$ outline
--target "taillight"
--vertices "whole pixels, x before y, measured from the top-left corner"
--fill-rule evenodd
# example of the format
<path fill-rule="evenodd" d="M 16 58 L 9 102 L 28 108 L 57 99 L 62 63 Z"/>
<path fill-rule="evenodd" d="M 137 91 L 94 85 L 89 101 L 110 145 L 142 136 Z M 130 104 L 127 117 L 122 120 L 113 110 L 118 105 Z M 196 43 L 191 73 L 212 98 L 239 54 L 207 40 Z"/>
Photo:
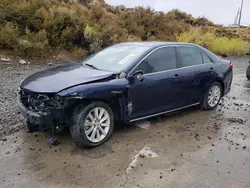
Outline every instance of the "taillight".
<path fill-rule="evenodd" d="M 230 68 L 233 69 L 234 66 L 231 62 L 230 64 Z"/>

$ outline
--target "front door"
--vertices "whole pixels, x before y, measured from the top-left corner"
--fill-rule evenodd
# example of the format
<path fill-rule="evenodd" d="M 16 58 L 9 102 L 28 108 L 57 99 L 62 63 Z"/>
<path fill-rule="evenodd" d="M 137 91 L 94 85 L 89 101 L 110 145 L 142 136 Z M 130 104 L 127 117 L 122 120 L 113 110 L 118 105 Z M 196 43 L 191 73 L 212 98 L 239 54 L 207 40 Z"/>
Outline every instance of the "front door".
<path fill-rule="evenodd" d="M 154 51 L 147 56 L 131 73 L 132 76 L 138 70 L 143 72 L 144 79 L 140 81 L 135 79 L 130 85 L 129 94 L 129 104 L 131 108 L 130 115 L 130 119 L 135 119 L 156 114 L 173 108 L 173 106 L 176 100 L 176 93 L 174 85 L 175 68 L 177 68 L 176 51 L 175 47 L 163 47 Z"/>

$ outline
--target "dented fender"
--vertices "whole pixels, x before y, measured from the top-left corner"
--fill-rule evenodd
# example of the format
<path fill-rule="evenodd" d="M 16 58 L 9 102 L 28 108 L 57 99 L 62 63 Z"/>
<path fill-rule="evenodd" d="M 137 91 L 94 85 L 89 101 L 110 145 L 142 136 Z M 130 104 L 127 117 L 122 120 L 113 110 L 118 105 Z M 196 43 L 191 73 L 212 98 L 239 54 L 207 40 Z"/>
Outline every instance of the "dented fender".
<path fill-rule="evenodd" d="M 58 95 L 66 100 L 74 99 L 79 100 L 87 100 L 85 101 L 94 100 L 112 101 L 116 101 L 119 103 L 120 113 L 122 115 L 122 119 L 126 121 L 128 117 L 132 110 L 131 109 L 131 105 L 128 100 L 129 93 L 129 89 L 130 85 L 128 80 L 126 78 L 122 78 L 120 79 L 115 79 L 107 81 L 102 82 L 98 82 L 80 85 L 69 88 L 62 91 L 58 93 Z"/>

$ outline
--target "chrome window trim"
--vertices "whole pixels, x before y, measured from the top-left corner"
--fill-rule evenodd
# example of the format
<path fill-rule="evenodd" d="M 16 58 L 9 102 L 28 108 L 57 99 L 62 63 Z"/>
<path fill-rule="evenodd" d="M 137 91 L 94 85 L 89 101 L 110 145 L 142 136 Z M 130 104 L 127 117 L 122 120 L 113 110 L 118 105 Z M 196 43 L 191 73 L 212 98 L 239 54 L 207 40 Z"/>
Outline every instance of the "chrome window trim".
<path fill-rule="evenodd" d="M 169 70 L 157 72 L 145 74 L 142 75 L 146 76 L 151 75 L 159 73 L 167 72 L 174 71 L 178 70 L 185 69 L 192 67 L 201 66 L 202 65 L 206 65 L 209 63 L 206 64 L 202 63 L 204 64 L 195 65 L 191 66 L 183 67 L 178 68 Z"/>
<path fill-rule="evenodd" d="M 139 65 L 141 63 L 150 55 L 155 51 L 162 48 L 173 47 L 177 48 L 178 47 L 185 47 L 194 48 L 196 49 L 206 56 L 212 61 L 210 62 L 214 64 L 213 60 L 206 54 L 201 50 L 198 48 L 194 46 L 185 45 L 181 44 L 182 45 L 175 44 L 173 45 L 166 45 L 158 47 L 154 49 L 145 56 L 142 60 L 137 63 L 134 67 L 127 75 L 130 75 L 131 77 L 131 74 Z M 145 76 L 147 75 L 151 75 L 159 73 L 168 72 L 170 71 L 182 69 L 192 67 L 203 65 L 205 65 L 204 61 L 203 60 L 203 56 L 202 58 L 202 64 L 189 66 L 185 67 L 179 67 L 178 69 L 178 67 L 174 69 L 162 71 L 151 73 L 144 74 Z M 176 57 L 177 63 L 178 65 L 177 54 L 177 49 L 175 49 L 176 51 Z M 207 62 L 206 64 L 208 64 Z"/>
<path fill-rule="evenodd" d="M 202 62 L 202 63 L 197 65 L 187 66 L 185 67 L 190 67 L 204 65 L 205 63 L 204 62 L 204 58 L 203 60 L 202 54 L 203 54 L 208 57 L 211 61 L 211 63 L 214 63 L 211 58 L 207 55 L 201 50 L 198 48 L 194 46 L 182 45 L 178 46 L 177 47 L 177 48 L 180 47 L 193 48 L 199 51 L 201 56 Z M 182 68 L 186 68 L 184 67 L 179 67 Z M 206 64 L 208 64 L 207 62 Z"/>
<path fill-rule="evenodd" d="M 201 104 L 199 103 L 200 102 L 196 103 L 182 107 L 166 111 L 165 111 L 158 113 L 146 116 L 145 116 L 138 118 L 130 120 L 129 122 L 133 122 L 145 119 L 152 117 L 153 117 L 164 114 L 176 111 L 190 107 Z"/>
<path fill-rule="evenodd" d="M 134 66 L 134 68 L 127 74 L 130 75 L 134 70 L 135 69 L 140 65 L 138 64 L 140 64 L 150 55 L 154 52 L 159 49 L 171 47 L 176 47 L 176 45 L 163 45 L 165 46 L 161 46 L 154 49 L 150 52 L 138 63 Z M 175 70 L 176 69 L 172 69 L 170 70 Z M 166 72 L 164 71 L 159 71 L 162 72 Z M 148 73 L 148 74 L 152 74 L 153 73 Z M 156 72 L 154 73 L 158 73 L 160 72 Z M 168 71 L 169 71 L 169 70 L 165 70 Z M 143 74 L 146 75 L 147 75 L 147 74 Z"/>
<path fill-rule="evenodd" d="M 194 48 L 198 50 L 199 51 L 201 51 L 199 52 L 203 54 L 211 60 L 211 63 L 215 63 L 214 62 L 207 54 L 197 47 L 195 46 L 182 45 L 178 45 L 175 47 L 185 47 Z M 204 60 L 202 64 L 206 64 L 204 62 Z M 203 61 L 203 58 L 202 59 Z"/>

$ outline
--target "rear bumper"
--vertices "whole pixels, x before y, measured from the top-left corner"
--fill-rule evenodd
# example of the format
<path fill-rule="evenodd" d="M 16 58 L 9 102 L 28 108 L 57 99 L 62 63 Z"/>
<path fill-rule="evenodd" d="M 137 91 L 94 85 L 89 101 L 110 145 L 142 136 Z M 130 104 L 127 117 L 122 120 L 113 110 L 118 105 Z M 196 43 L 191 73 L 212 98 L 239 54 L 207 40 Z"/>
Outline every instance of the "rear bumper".
<path fill-rule="evenodd" d="M 248 65 L 246 72 L 246 75 L 249 79 L 250 77 L 250 65 Z"/>
<path fill-rule="evenodd" d="M 49 129 L 53 126 L 58 124 L 58 123 L 62 121 L 60 117 L 64 117 L 62 115 L 62 111 L 60 110 L 56 110 L 52 112 L 48 111 L 44 112 L 35 112 L 24 106 L 20 99 L 20 97 L 18 93 L 17 95 L 17 101 L 19 108 L 19 110 L 22 115 L 26 120 L 27 122 L 31 124 L 35 127 L 37 127 L 37 130 L 40 132 L 44 132 Z"/>

